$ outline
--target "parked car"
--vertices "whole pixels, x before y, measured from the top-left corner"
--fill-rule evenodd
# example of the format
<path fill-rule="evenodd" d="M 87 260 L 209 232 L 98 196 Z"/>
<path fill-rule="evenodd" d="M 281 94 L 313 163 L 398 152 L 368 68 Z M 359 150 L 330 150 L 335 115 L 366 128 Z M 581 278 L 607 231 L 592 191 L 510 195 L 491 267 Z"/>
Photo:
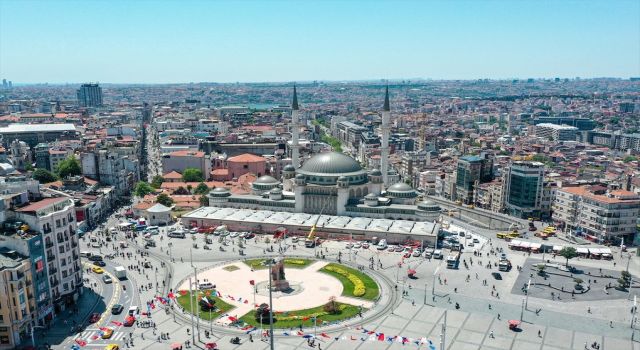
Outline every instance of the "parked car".
<path fill-rule="evenodd" d="M 354 245 L 354 248 L 359 249 L 363 246 L 362 245 L 360 242 L 356 242 Z"/>
<path fill-rule="evenodd" d="M 111 284 L 113 281 L 111 277 L 107 275 L 103 275 L 102 278 L 103 282 L 106 284 Z"/>
<path fill-rule="evenodd" d="M 497 272 L 493 272 L 492 275 L 496 280 L 502 280 L 502 278 L 501 274 Z"/>
<path fill-rule="evenodd" d="M 420 250 L 419 248 L 415 250 L 412 255 L 414 257 L 419 257 L 422 253 L 421 248 Z"/>
<path fill-rule="evenodd" d="M 101 267 L 105 267 L 106 265 L 107 264 L 103 261 L 94 261 L 93 264 L 95 266 Z"/>
<path fill-rule="evenodd" d="M 369 249 L 370 246 L 369 243 L 365 242 L 362 244 L 362 247 L 365 249 Z"/>
<path fill-rule="evenodd" d="M 480 243 L 480 242 L 478 238 L 474 238 L 473 241 L 473 243 Z"/>

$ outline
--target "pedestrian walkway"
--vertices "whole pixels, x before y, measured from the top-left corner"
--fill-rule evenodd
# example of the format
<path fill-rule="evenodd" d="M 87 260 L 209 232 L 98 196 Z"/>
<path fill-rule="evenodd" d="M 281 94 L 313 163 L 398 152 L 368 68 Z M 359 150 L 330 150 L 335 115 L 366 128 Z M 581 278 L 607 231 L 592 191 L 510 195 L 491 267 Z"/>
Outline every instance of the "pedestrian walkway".
<path fill-rule="evenodd" d="M 85 341 L 88 343 L 103 341 L 110 342 L 116 342 L 122 340 L 125 336 L 126 332 L 122 331 L 115 331 L 109 339 L 102 339 L 102 331 L 98 329 L 88 329 L 77 335 L 76 339 L 80 339 Z"/>

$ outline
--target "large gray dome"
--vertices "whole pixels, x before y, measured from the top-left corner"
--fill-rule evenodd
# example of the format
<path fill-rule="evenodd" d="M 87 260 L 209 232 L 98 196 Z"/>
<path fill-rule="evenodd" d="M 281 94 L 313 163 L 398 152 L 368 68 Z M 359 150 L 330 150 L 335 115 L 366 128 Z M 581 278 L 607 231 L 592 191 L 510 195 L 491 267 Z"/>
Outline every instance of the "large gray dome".
<path fill-rule="evenodd" d="M 352 158 L 344 154 L 336 152 L 328 152 L 316 155 L 306 161 L 300 170 L 306 174 L 316 174 L 320 175 L 356 173 L 363 170 L 358 162 Z"/>

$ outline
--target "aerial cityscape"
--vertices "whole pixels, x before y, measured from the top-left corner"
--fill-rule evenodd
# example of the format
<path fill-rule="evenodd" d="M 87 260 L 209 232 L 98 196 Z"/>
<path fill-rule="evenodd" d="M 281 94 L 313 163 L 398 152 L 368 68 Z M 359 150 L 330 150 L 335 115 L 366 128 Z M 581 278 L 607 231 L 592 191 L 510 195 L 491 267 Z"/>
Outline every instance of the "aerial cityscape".
<path fill-rule="evenodd" d="M 636 1 L 464 1 L 234 2 L 0 1 L 0 349 L 127 349 L 423 349 L 427 350 L 498 349 L 640 349 L 638 302 L 640 281 L 640 3 Z"/>

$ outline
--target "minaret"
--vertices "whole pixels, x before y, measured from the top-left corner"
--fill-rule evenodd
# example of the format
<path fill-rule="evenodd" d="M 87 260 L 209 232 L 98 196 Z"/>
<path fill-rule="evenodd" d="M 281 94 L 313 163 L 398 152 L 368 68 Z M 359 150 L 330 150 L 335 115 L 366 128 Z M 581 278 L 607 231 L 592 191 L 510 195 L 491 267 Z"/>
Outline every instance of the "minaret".
<path fill-rule="evenodd" d="M 299 160 L 299 131 L 300 127 L 298 114 L 299 110 L 296 87 L 294 83 L 293 97 L 292 106 L 292 123 L 291 127 L 292 131 L 292 154 L 291 156 L 292 160 L 292 164 L 296 170 L 300 167 Z"/>
<path fill-rule="evenodd" d="M 388 180 L 388 176 L 389 168 L 388 170 L 389 152 L 389 140 L 390 128 L 389 124 L 390 120 L 390 110 L 389 97 L 388 84 L 385 93 L 385 98 L 382 113 L 382 123 L 381 128 L 382 132 L 381 153 L 381 170 L 383 178 L 383 185 L 385 188 L 389 186 Z"/>

